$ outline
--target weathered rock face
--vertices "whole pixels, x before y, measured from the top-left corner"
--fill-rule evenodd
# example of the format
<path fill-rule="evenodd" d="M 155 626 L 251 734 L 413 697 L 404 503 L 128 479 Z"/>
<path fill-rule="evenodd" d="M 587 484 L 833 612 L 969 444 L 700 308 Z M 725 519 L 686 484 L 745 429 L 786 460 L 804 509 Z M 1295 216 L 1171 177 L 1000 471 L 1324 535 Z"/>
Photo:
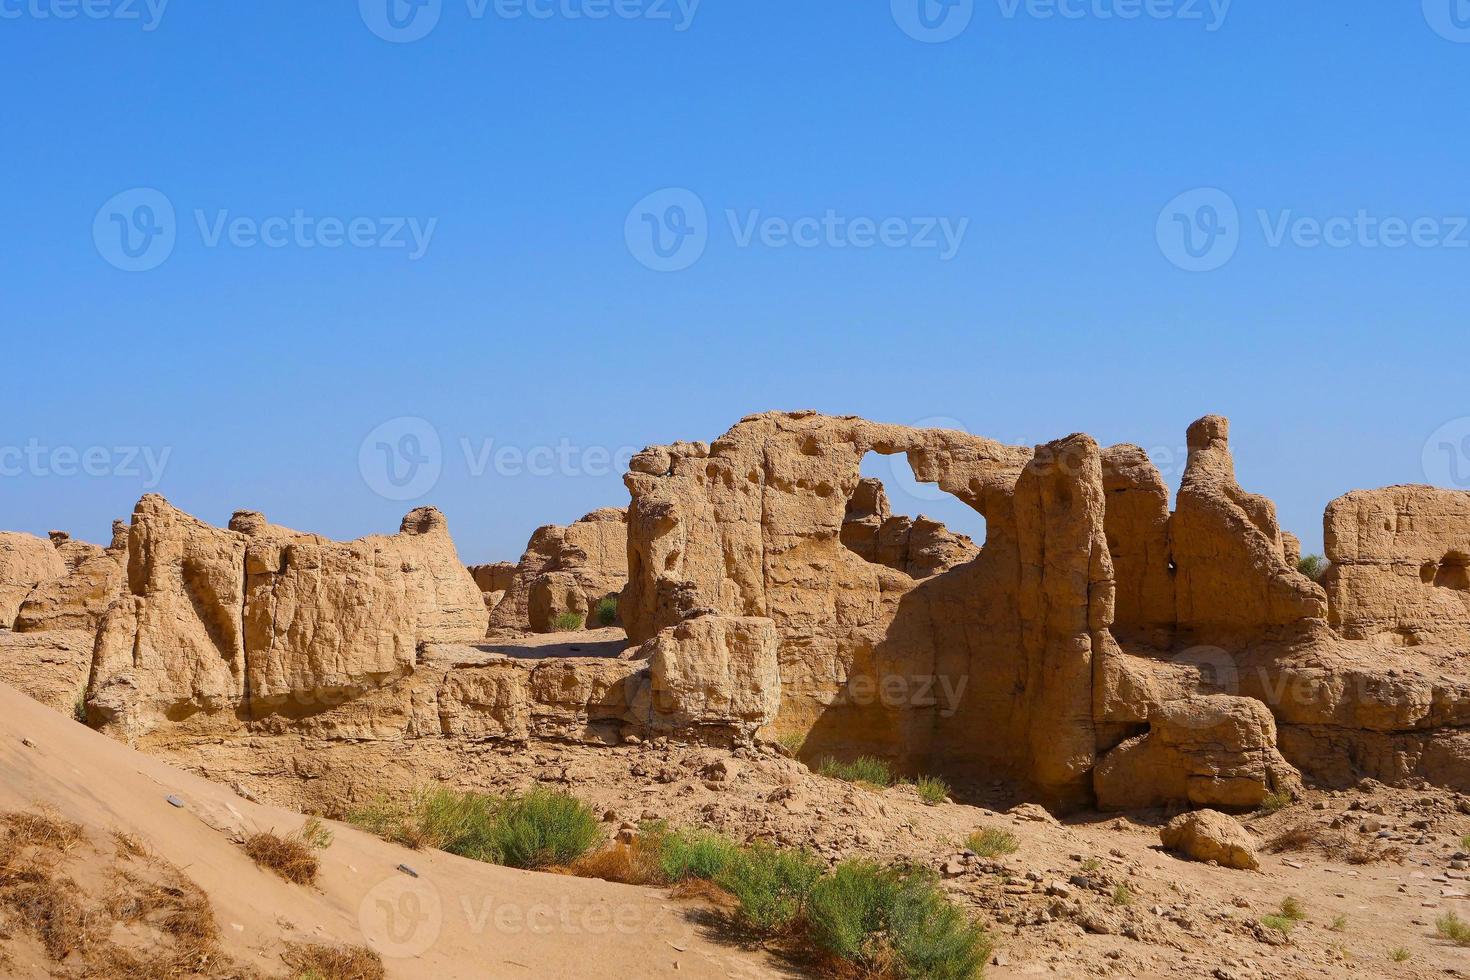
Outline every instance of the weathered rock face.
<path fill-rule="evenodd" d="M 1231 645 L 1268 635 L 1286 638 L 1325 625 L 1328 601 L 1321 588 L 1286 562 L 1286 549 L 1271 501 L 1243 490 L 1236 481 L 1228 440 L 1228 420 L 1211 415 L 1192 424 L 1188 431 L 1189 458 L 1170 523 L 1171 554 L 1176 568 L 1175 581 L 1177 626 L 1190 643 Z"/>
<path fill-rule="evenodd" d="M 129 535 L 127 589 L 112 602 L 98 630 L 88 698 L 99 721 L 121 724 L 131 736 L 162 719 L 231 712 L 241 720 L 274 712 L 310 714 L 331 703 L 411 673 L 418 643 L 478 639 L 484 633 L 487 614 L 472 578 L 459 562 L 441 514 L 428 508 L 408 514 L 398 535 L 341 543 L 271 525 L 260 514 L 240 512 L 226 529 L 213 528 L 173 508 L 162 497 L 148 496 L 138 504 Z"/>
<path fill-rule="evenodd" d="M 976 557 L 980 551 L 967 536 L 951 532 L 941 523 L 920 515 L 917 519 L 893 515 L 883 484 L 878 479 L 865 478 L 860 481 L 848 503 L 840 534 L 842 544 L 869 562 L 884 565 L 918 579 L 926 578 Z"/>
<path fill-rule="evenodd" d="M 1470 492 L 1445 490 L 1424 486 L 1402 486 L 1370 491 L 1355 491 L 1333 501 L 1327 508 L 1324 525 L 1327 558 L 1332 562 L 1325 581 L 1331 603 L 1333 626 L 1349 639 L 1370 639 L 1387 646 L 1418 646 L 1437 643 L 1470 644 Z"/>
<path fill-rule="evenodd" d="M 505 581 L 501 566 L 480 566 L 479 581 L 484 592 L 491 593 L 500 590 L 483 586 L 503 586 L 505 593 L 493 607 L 490 626 L 497 629 L 549 631 L 551 620 L 542 615 L 533 623 L 531 601 L 533 587 L 540 576 L 555 573 L 570 575 L 581 595 L 581 603 L 565 600 L 558 603 L 565 611 L 594 610 L 600 601 L 619 594 L 627 582 L 627 514 L 625 510 L 609 508 L 593 512 L 567 527 L 548 525 L 535 531 L 509 582 Z M 565 580 L 558 580 L 557 589 L 561 588 Z"/>
<path fill-rule="evenodd" d="M 0 532 L 0 627 L 9 629 L 14 622 L 23 600 L 39 584 L 63 576 L 67 571 L 66 561 L 49 540 L 18 532 Z"/>
<path fill-rule="evenodd" d="M 41 633 L 23 634 L 0 631 L 0 683 L 15 688 L 35 700 L 69 716 L 73 715 L 77 701 L 85 691 L 91 662 L 94 638 L 91 631 L 56 630 Z"/>
<path fill-rule="evenodd" d="M 1099 808 L 1116 810 L 1139 809 L 1186 801 L 1192 805 L 1236 809 L 1255 809 L 1269 792 L 1294 792 L 1302 788 L 1299 773 L 1278 752 L 1276 724 L 1268 708 L 1258 700 L 1221 694 L 1172 700 L 1150 713 L 1148 732 L 1122 743 L 1100 760 L 1094 780 Z"/>
<path fill-rule="evenodd" d="M 528 618 L 531 630 L 540 633 L 580 629 L 586 626 L 590 609 L 582 584 L 572 572 L 543 572 L 531 581 L 528 599 Z"/>
<path fill-rule="evenodd" d="M 1102 454 L 1103 477 L 1106 500 L 1105 532 L 1116 581 L 1115 631 L 1120 637 L 1133 638 L 1158 647 L 1168 647 L 1176 624 L 1174 578 L 1171 567 L 1169 489 L 1143 449 L 1130 444 L 1106 448 Z"/>
<path fill-rule="evenodd" d="M 78 630 L 94 634 L 109 605 L 125 587 L 128 562 L 128 526 L 122 521 L 114 522 L 112 543 L 105 549 L 68 539 L 57 546 L 70 569 L 66 574 L 37 586 L 25 599 L 16 618 L 14 630 L 29 633 Z M 57 541 L 57 532 L 53 532 L 53 542 Z"/>
<path fill-rule="evenodd" d="M 671 731 L 713 726 L 750 734 L 775 720 L 781 704 L 781 682 L 778 658 L 779 636 L 773 622 L 765 618 L 705 616 L 686 620 L 659 633 L 640 649 L 639 656 L 648 660 L 648 683 L 630 706 L 631 716 L 655 731 Z"/>
<path fill-rule="evenodd" d="M 1239 823 L 1227 815 L 1211 810 L 1202 810 L 1177 817 L 1159 831 L 1164 848 L 1178 852 L 1195 861 L 1204 862 L 1213 861 L 1224 867 L 1242 870 L 1258 870 L 1259 862 L 1250 836 Z"/>

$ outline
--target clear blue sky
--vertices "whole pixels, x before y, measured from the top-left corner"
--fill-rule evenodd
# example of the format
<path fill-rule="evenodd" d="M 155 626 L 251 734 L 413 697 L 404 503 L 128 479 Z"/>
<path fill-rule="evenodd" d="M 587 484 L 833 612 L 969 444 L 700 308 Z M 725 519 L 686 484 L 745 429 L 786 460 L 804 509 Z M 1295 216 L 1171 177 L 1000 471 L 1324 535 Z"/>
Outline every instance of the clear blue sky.
<path fill-rule="evenodd" d="M 219 3 L 86 0 L 107 17 L 61 19 L 83 0 L 0 0 L 3 331 L 9 356 L 0 398 L 0 446 L 40 453 L 0 477 L 0 526 L 38 532 L 57 526 L 98 541 L 147 488 L 147 466 L 114 448 L 168 452 L 158 491 L 212 523 L 241 507 L 339 538 L 392 529 L 412 505 L 445 509 L 467 562 L 516 557 L 533 527 L 627 501 L 616 467 L 585 451 L 716 436 L 747 412 L 807 407 L 898 422 L 946 418 L 1003 441 L 1033 443 L 1084 430 L 1102 441 L 1180 448 L 1187 423 L 1209 411 L 1230 415 L 1242 483 L 1277 500 L 1284 525 L 1320 548 L 1322 507 L 1346 489 L 1425 480 L 1425 442 L 1470 435 L 1470 233 L 1455 226 L 1470 210 L 1470 42 L 1447 2 L 1232 3 L 1186 0 L 1110 0 L 1068 0 L 1064 8 L 996 0 L 929 12 L 939 43 L 904 3 L 703 0 L 689 18 L 675 0 L 537 0 L 548 19 L 473 0 L 447 0 L 402 30 L 433 29 L 406 44 L 372 1 Z M 423 456 L 400 422 L 360 453 L 371 430 L 401 417 L 424 418 L 441 441 L 439 476 L 422 496 L 398 501 L 373 491 L 376 443 Z M 828 212 L 921 239 L 925 218 L 967 222 L 958 248 L 864 247 L 861 223 L 785 245 L 778 226 L 744 237 L 753 219 L 823 218 Z M 699 217 L 637 202 L 668 187 L 688 190 L 706 211 L 704 251 L 683 270 L 662 273 L 637 233 L 647 214 L 677 230 Z M 298 210 L 309 221 L 366 219 L 360 238 L 379 242 L 399 218 L 433 229 L 424 248 L 331 246 L 328 227 L 255 244 L 249 229 L 277 236 Z M 1429 220 L 1418 244 L 1388 248 L 1373 227 L 1318 247 L 1297 219 L 1355 218 Z M 175 212 L 173 250 L 151 271 L 123 272 L 122 231 L 161 230 L 157 199 L 114 195 L 154 188 Z M 571 460 L 530 474 L 480 456 L 490 449 L 571 446 Z M 1223 190 L 1239 221 L 1197 194 L 1167 212 L 1171 199 L 1202 187 Z M 895 509 L 949 516 L 954 508 L 897 493 Z M 1169 229 L 1209 246 L 1224 227 L 1224 247 L 1190 259 Z M 57 447 L 104 450 L 88 476 Z"/>

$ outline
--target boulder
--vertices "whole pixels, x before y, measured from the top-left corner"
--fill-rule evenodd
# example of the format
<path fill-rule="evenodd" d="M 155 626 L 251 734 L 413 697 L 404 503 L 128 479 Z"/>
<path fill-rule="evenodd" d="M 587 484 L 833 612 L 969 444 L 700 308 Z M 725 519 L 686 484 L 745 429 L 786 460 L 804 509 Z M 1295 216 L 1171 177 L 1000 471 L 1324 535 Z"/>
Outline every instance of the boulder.
<path fill-rule="evenodd" d="M 705 616 L 689 619 L 660 633 L 641 648 L 638 655 L 648 661 L 648 682 L 630 707 L 630 720 L 654 730 L 666 731 L 705 727 L 727 728 L 747 736 L 774 720 L 780 707 L 781 682 L 778 659 L 779 638 L 773 622 L 764 618 Z"/>
<path fill-rule="evenodd" d="M 1160 830 L 1161 842 L 1165 848 L 1179 853 L 1191 860 L 1201 862 L 1214 862 L 1224 867 L 1242 870 L 1259 870 L 1259 861 L 1250 835 L 1236 820 L 1222 813 L 1211 810 L 1202 810 L 1177 816 Z"/>
<path fill-rule="evenodd" d="M 125 591 L 127 581 L 129 528 L 125 522 L 114 522 L 112 543 L 105 549 L 67 539 L 58 549 L 70 567 L 66 574 L 37 586 L 22 604 L 15 621 L 15 631 L 31 633 L 78 630 L 95 633 L 109 605 Z M 53 532 L 53 542 L 59 532 Z"/>
<path fill-rule="evenodd" d="M 528 594 L 528 622 L 532 632 L 545 633 L 582 629 L 586 626 L 590 608 L 583 586 L 571 572 L 546 572 L 532 580 Z M 572 620 L 576 620 L 575 625 L 568 625 Z"/>

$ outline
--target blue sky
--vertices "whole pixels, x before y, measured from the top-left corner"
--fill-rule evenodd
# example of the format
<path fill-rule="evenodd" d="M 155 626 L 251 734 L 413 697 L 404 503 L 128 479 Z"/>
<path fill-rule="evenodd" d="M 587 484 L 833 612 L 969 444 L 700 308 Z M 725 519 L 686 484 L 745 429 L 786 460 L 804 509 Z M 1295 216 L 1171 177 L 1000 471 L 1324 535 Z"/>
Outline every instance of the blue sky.
<path fill-rule="evenodd" d="M 1035 443 L 1078 431 L 1155 450 L 1174 485 L 1187 423 L 1210 411 L 1229 415 L 1242 483 L 1277 500 L 1283 524 L 1320 548 L 1322 507 L 1348 488 L 1431 481 L 1470 487 L 1466 312 L 1470 308 L 1469 127 L 1470 12 L 1444 2 L 1226 3 L 1203 0 L 981 0 L 917 17 L 916 0 L 811 3 L 650 0 L 446 0 L 388 22 L 382 0 L 229 4 L 132 0 L 83 0 L 0 0 L 3 264 L 0 318 L 11 356 L 0 398 L 0 526 L 37 532 L 58 526 L 95 540 L 149 488 L 213 523 L 242 507 L 339 538 L 393 529 L 408 508 L 430 502 L 445 510 L 467 562 L 516 557 L 534 527 L 627 501 L 613 457 L 654 442 L 713 438 L 748 412 L 807 407 L 904 423 L 941 419 L 1008 442 Z M 952 518 L 960 506 L 895 492 L 895 509 Z M 437 464 L 410 472 L 423 486 L 383 483 L 392 454 Z M 677 247 L 669 261 L 650 249 L 652 228 Z"/>

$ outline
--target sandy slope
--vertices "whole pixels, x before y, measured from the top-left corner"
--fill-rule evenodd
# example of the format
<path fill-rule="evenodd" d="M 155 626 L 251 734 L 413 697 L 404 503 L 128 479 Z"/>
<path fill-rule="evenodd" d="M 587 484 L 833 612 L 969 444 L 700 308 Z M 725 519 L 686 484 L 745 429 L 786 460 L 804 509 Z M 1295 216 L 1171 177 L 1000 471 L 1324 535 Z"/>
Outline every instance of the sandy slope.
<path fill-rule="evenodd" d="M 685 909 L 656 890 L 488 866 L 439 852 L 412 852 L 337 824 L 317 888 L 294 886 L 255 866 L 232 839 L 256 830 L 295 831 L 304 819 L 298 814 L 245 801 L 227 788 L 152 759 L 92 731 L 6 687 L 0 686 L 0 810 L 15 810 L 46 803 L 101 838 L 114 828 L 141 838 L 155 853 L 179 867 L 211 897 L 228 953 L 267 972 L 280 972 L 279 950 L 284 941 L 367 943 L 382 953 L 390 976 L 448 978 L 640 976 L 756 977 L 777 975 L 770 962 L 757 954 L 710 943 L 686 918 Z M 45 970 L 19 952 L 9 971 Z M 400 863 L 413 868 L 418 878 L 397 869 Z"/>

